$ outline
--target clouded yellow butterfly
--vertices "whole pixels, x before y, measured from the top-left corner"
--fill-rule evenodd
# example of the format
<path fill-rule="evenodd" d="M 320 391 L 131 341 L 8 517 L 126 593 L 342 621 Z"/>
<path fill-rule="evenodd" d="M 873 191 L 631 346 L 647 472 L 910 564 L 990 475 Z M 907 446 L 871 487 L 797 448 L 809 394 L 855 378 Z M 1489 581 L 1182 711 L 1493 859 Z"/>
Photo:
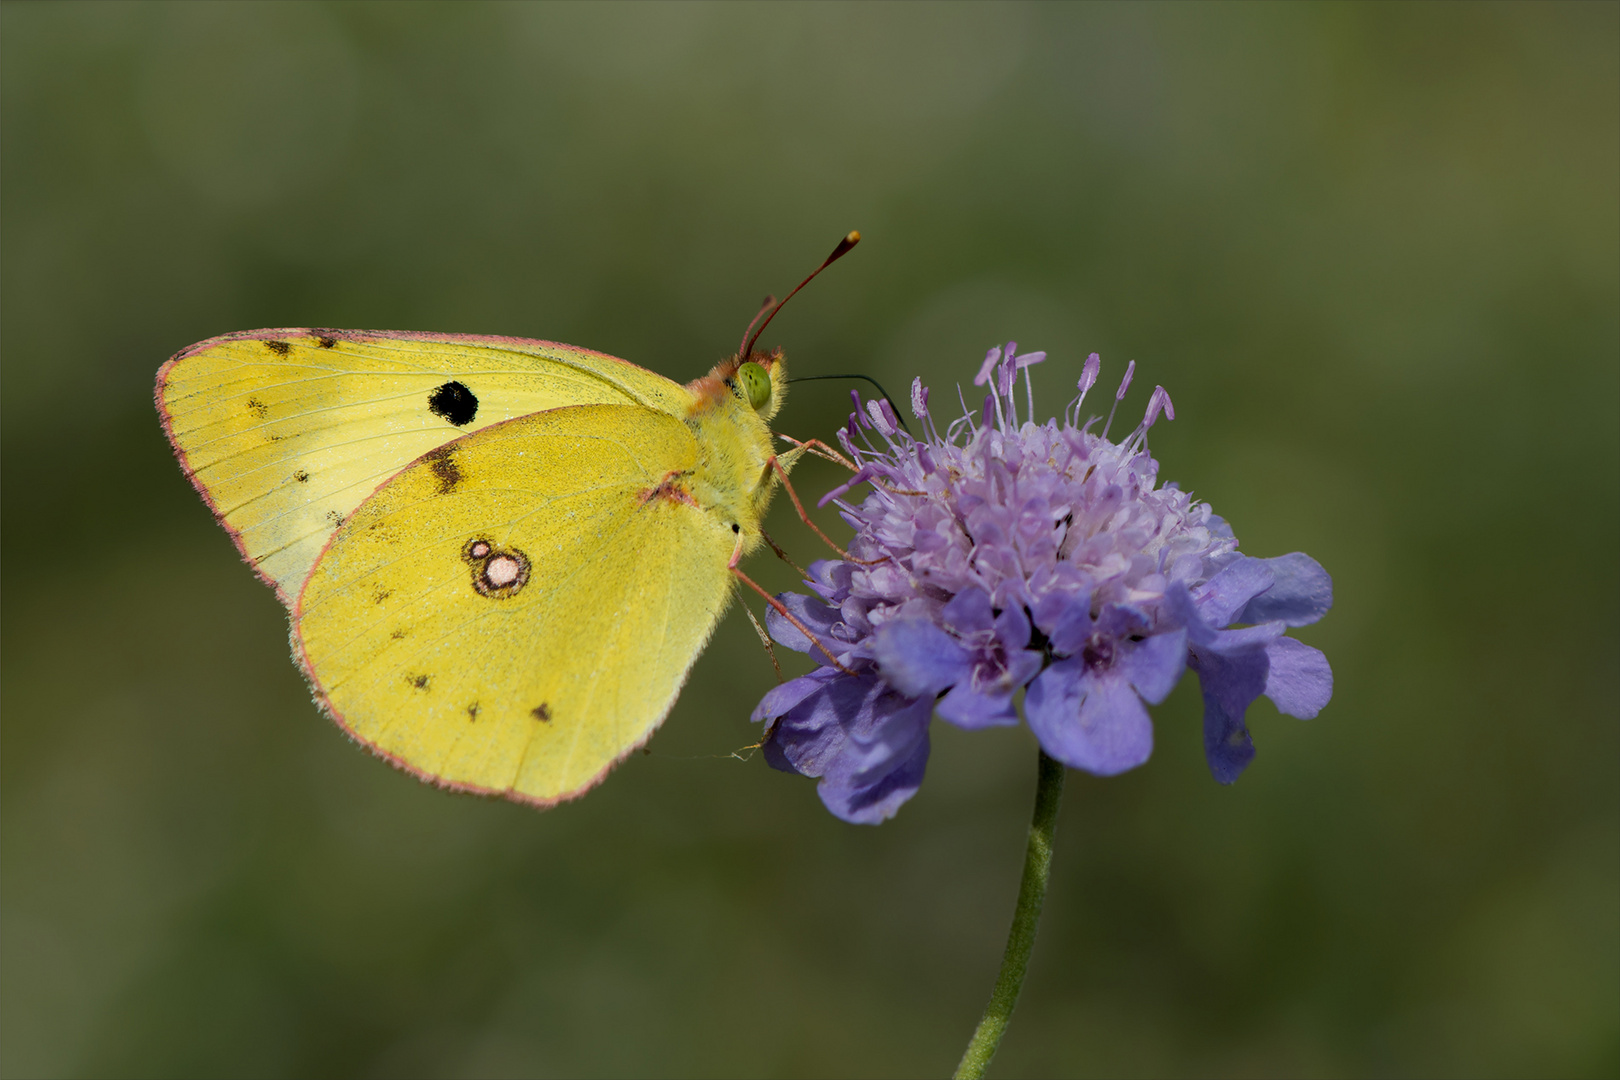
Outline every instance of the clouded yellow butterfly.
<path fill-rule="evenodd" d="M 156 404 L 181 465 L 238 547 L 291 612 L 293 652 L 324 708 L 346 732 L 401 768 L 448 787 L 546 806 L 584 793 L 657 729 L 731 598 L 735 559 L 761 544 L 760 524 L 777 480 L 768 423 L 781 406 L 786 380 L 782 356 L 753 351 L 754 330 L 739 353 L 685 386 L 611 356 L 540 340 L 401 332 L 273 329 L 223 335 L 182 350 L 158 372 Z M 822 267 L 854 245 L 852 232 Z"/>

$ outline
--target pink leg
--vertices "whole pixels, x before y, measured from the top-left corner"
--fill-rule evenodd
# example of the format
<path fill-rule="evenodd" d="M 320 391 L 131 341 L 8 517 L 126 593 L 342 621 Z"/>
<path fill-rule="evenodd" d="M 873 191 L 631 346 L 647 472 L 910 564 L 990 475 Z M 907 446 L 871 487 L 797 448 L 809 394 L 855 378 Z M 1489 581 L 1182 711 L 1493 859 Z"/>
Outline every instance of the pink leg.
<path fill-rule="evenodd" d="M 852 675 L 855 673 L 842 664 L 820 639 L 780 602 L 745 574 L 740 568 L 739 564 L 742 552 L 742 544 L 740 539 L 727 567 L 738 579 L 765 599 L 767 603 L 802 633 L 825 655 L 833 666 L 846 674 Z"/>
<path fill-rule="evenodd" d="M 813 532 L 846 561 L 864 566 L 876 565 L 887 560 L 888 556 L 878 560 L 862 560 L 856 558 L 829 538 L 808 515 L 791 483 L 786 471 L 774 455 L 768 464 L 776 471 L 796 510 L 801 519 Z"/>

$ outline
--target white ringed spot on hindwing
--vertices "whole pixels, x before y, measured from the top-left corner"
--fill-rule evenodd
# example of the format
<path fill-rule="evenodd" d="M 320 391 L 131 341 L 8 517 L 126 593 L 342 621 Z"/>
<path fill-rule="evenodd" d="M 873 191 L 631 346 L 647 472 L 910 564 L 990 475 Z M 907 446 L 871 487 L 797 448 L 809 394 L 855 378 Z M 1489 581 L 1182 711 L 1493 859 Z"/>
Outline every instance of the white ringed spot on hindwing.
<path fill-rule="evenodd" d="M 493 599 L 504 599 L 516 595 L 529 581 L 531 566 L 528 556 L 517 548 L 501 549 L 485 538 L 473 538 L 462 547 L 461 557 L 471 570 L 472 588 L 481 595 Z"/>

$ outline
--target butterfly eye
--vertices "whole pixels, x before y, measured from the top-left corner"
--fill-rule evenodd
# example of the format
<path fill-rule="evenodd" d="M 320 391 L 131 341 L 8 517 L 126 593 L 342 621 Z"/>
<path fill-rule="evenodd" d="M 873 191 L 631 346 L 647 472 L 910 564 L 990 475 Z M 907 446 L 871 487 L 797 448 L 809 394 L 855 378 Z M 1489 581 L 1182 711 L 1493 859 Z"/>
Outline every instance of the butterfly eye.
<path fill-rule="evenodd" d="M 737 370 L 736 379 L 743 392 L 745 398 L 753 409 L 760 412 L 770 403 L 772 394 L 770 375 L 760 364 L 750 361 L 741 365 Z"/>

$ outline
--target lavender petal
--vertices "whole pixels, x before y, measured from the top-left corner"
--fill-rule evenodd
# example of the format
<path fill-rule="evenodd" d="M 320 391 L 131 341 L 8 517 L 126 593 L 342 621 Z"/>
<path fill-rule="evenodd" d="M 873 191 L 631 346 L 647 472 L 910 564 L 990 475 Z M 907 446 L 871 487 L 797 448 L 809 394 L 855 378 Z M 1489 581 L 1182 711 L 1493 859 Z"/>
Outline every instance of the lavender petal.
<path fill-rule="evenodd" d="M 1257 623 L 1276 620 L 1292 627 L 1307 625 L 1318 621 L 1333 605 L 1332 578 L 1317 561 L 1303 553 L 1298 552 L 1270 559 L 1252 560 L 1265 564 L 1276 578 L 1271 588 L 1253 598 L 1236 617 L 1238 622 Z"/>
<path fill-rule="evenodd" d="M 847 677 L 831 667 L 818 669 L 804 676 L 790 680 L 775 687 L 764 696 L 750 715 L 750 721 L 755 722 L 777 718 L 791 711 L 812 694 L 822 692 L 831 678 Z"/>
<path fill-rule="evenodd" d="M 898 809 L 916 793 L 923 779 L 930 750 L 930 743 L 925 731 L 910 753 L 892 769 L 871 782 L 859 783 L 841 778 L 826 777 L 818 785 L 818 794 L 829 811 L 847 823 L 876 825 L 894 816 Z"/>
<path fill-rule="evenodd" d="M 1097 678 L 1087 673 L 1078 658 L 1053 663 L 1030 684 L 1025 703 L 1027 721 L 1045 751 L 1065 764 L 1100 775 L 1114 775 L 1144 763 L 1152 753 L 1153 737 L 1151 721 L 1143 702 L 1123 678 Z"/>
<path fill-rule="evenodd" d="M 868 708 L 878 686 L 875 677 L 853 677 L 827 669 L 832 674 L 820 687 L 776 718 L 764 743 L 764 757 L 773 768 L 814 777 L 822 775 L 848 744 L 847 722 L 852 721 L 864 707 Z"/>
<path fill-rule="evenodd" d="M 1206 757 L 1211 772 L 1217 781 L 1229 784 L 1236 780 L 1255 755 L 1252 739 L 1244 723 L 1247 706 L 1265 690 L 1269 665 L 1265 646 L 1255 646 L 1228 652 L 1194 648 L 1192 655 L 1193 664 L 1199 675 L 1205 705 L 1204 734 Z"/>
<path fill-rule="evenodd" d="M 962 635 L 993 629 L 995 618 L 989 596 L 983 589 L 975 586 L 957 593 L 944 607 L 941 613 L 944 623 Z"/>
<path fill-rule="evenodd" d="M 1088 593 L 1077 597 L 1051 623 L 1047 633 L 1052 648 L 1058 655 L 1071 655 L 1080 651 L 1094 626 L 1090 611 L 1090 597 Z"/>
<path fill-rule="evenodd" d="M 1186 629 L 1146 637 L 1123 656 L 1121 663 L 1122 672 L 1143 699 L 1150 704 L 1159 704 L 1167 697 L 1179 680 L 1186 666 L 1188 646 Z"/>
<path fill-rule="evenodd" d="M 799 593 L 781 593 L 775 598 L 797 619 L 837 653 L 837 645 L 831 641 L 834 626 L 841 621 L 840 613 L 819 599 Z M 794 623 L 781 614 L 773 605 L 766 609 L 766 626 L 772 638 L 780 644 L 795 651 L 810 653 L 825 664 L 827 658 Z"/>
<path fill-rule="evenodd" d="M 765 757 L 773 767 L 813 777 L 831 777 L 858 786 L 873 782 L 902 762 L 926 732 L 932 705 L 931 699 L 910 699 L 897 694 L 874 673 L 849 675 L 828 670 L 828 674 L 817 673 L 804 677 L 821 683 L 778 717 L 765 742 Z"/>
<path fill-rule="evenodd" d="M 933 624 L 920 619 L 904 618 L 886 623 L 875 632 L 872 641 L 872 654 L 878 663 L 886 680 L 907 697 L 933 696 L 967 676 L 971 670 L 969 653 L 952 636 Z"/>
<path fill-rule="evenodd" d="M 1017 726 L 1018 716 L 1013 701 L 1013 691 L 990 694 L 975 691 L 967 681 L 954 686 L 936 705 L 936 711 L 941 718 L 964 730 L 974 730 L 997 726 Z"/>
<path fill-rule="evenodd" d="M 994 620 L 995 637 L 1004 650 L 1010 654 L 1026 649 L 1031 640 L 1031 624 L 1021 605 L 1009 605 Z"/>
<path fill-rule="evenodd" d="M 1332 671 L 1325 655 L 1319 650 L 1287 637 L 1279 637 L 1266 646 L 1269 665 L 1264 692 L 1282 713 L 1303 719 L 1314 719 L 1331 698 L 1333 683 Z"/>
<path fill-rule="evenodd" d="M 1214 628 L 1228 627 L 1252 599 L 1274 586 L 1274 570 L 1268 565 L 1268 561 L 1245 556 L 1216 573 L 1210 580 L 1194 592 L 1193 599 L 1200 615 Z M 1256 622 L 1269 620 L 1244 618 L 1237 621 Z"/>

